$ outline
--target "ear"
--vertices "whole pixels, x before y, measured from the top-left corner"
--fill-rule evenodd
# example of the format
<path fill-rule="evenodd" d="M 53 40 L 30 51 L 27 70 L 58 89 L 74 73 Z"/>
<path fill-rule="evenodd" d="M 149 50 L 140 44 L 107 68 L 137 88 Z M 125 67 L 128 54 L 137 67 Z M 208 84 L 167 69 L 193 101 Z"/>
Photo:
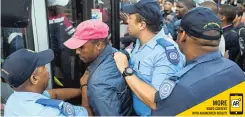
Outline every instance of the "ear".
<path fill-rule="evenodd" d="M 103 49 L 103 43 L 104 42 L 100 41 L 96 44 L 96 48 L 99 50 Z"/>
<path fill-rule="evenodd" d="M 182 43 L 186 41 L 187 35 L 185 31 L 183 31 L 183 32 L 180 36 L 180 38 L 178 38 L 178 42 Z"/>
<path fill-rule="evenodd" d="M 38 84 L 40 78 L 38 76 L 32 75 L 30 79 L 30 82 L 34 85 Z"/>
<path fill-rule="evenodd" d="M 144 30 L 146 27 L 146 23 L 145 22 L 143 23 L 138 24 L 140 25 L 140 30 Z"/>
<path fill-rule="evenodd" d="M 242 16 L 238 16 L 238 20 L 241 21 L 242 20 Z"/>
<path fill-rule="evenodd" d="M 221 16 L 220 20 L 223 21 L 227 18 L 225 16 Z"/>

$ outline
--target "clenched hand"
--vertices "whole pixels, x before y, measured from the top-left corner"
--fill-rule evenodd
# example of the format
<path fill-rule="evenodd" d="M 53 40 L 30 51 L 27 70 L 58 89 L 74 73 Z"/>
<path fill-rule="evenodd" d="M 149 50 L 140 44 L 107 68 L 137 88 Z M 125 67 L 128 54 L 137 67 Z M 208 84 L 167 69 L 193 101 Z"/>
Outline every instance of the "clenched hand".
<path fill-rule="evenodd" d="M 124 70 L 124 69 L 128 67 L 129 65 L 128 64 L 128 60 L 126 55 L 120 52 L 116 52 L 115 54 L 114 52 L 114 59 L 116 63 L 117 67 L 122 74 Z"/>

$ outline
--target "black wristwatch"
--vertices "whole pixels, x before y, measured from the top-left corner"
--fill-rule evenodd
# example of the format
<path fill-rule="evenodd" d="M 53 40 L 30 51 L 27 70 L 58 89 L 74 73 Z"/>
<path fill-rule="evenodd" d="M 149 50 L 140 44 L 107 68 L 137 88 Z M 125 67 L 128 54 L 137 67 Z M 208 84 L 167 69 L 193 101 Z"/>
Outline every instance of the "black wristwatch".
<path fill-rule="evenodd" d="M 134 72 L 132 68 L 128 67 L 126 68 L 125 69 L 122 74 L 122 75 L 125 79 L 126 76 L 130 76 L 133 75 L 133 71 Z"/>

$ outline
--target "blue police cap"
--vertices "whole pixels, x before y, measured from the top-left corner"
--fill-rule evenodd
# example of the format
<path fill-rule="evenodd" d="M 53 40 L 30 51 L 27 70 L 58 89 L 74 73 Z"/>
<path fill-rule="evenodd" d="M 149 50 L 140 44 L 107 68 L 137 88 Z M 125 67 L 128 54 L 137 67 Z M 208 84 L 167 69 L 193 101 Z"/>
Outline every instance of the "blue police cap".
<path fill-rule="evenodd" d="M 219 40 L 221 36 L 223 31 L 222 29 L 221 22 L 217 15 L 211 10 L 209 8 L 201 7 L 197 7 L 192 10 L 185 15 L 184 16 L 181 21 L 180 25 L 187 34 L 194 37 L 209 40 Z M 221 33 L 218 35 L 210 35 L 209 31 L 217 31 Z"/>
<path fill-rule="evenodd" d="M 13 53 L 4 60 L 1 71 L 1 77 L 5 80 L 13 87 L 17 87 L 24 83 L 30 77 L 37 67 L 39 67 L 49 63 L 53 60 L 54 56 L 54 55 L 53 51 L 49 49 L 49 50 L 42 51 L 37 53 L 31 50 L 23 49 L 21 49 Z"/>
<path fill-rule="evenodd" d="M 147 20 L 151 22 L 151 24 L 159 25 L 161 23 L 162 19 L 161 12 L 160 13 L 161 9 L 159 3 L 155 0 L 140 0 L 140 1 L 134 4 L 128 4 L 123 6 L 122 8 L 122 12 L 128 13 L 131 14 L 138 13 L 142 16 Z"/>

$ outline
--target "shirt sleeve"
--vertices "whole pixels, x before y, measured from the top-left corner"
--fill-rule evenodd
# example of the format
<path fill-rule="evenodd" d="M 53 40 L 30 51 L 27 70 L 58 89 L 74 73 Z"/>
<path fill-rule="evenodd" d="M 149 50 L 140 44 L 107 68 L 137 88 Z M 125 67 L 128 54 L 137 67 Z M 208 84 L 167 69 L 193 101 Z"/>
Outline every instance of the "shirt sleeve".
<path fill-rule="evenodd" d="M 91 91 L 93 92 L 89 92 L 93 95 L 91 95 L 93 104 L 92 108 L 95 115 L 98 116 L 119 116 L 120 103 L 119 99 L 117 95 L 117 93 L 115 93 L 115 88 L 111 86 L 108 84 L 103 84 L 99 83 L 101 84 L 94 84 L 90 87 L 92 88 Z"/>
<path fill-rule="evenodd" d="M 237 55 L 235 54 L 239 53 L 239 42 L 238 40 L 239 38 L 237 33 L 231 31 L 231 32 L 228 33 L 225 38 L 226 48 L 228 51 L 229 49 L 229 58 L 231 59 L 235 59 Z"/>
<path fill-rule="evenodd" d="M 66 18 L 68 17 L 64 15 L 64 22 L 65 30 L 67 33 L 67 34 L 71 36 L 75 31 L 75 30 L 71 24 L 68 18 Z"/>
<path fill-rule="evenodd" d="M 177 68 L 178 66 L 173 64 L 170 62 L 169 61 L 167 57 L 165 52 L 164 52 L 158 56 L 156 56 L 157 59 L 155 65 L 154 63 L 154 67 L 152 75 L 152 83 L 151 83 L 153 87 L 157 90 L 159 90 L 159 88 L 162 82 L 167 78 L 168 78 L 173 75 L 173 74 L 177 72 Z M 181 58 L 179 62 L 183 62 L 181 60 Z"/>
<path fill-rule="evenodd" d="M 155 95 L 155 101 L 157 105 L 157 109 L 154 111 L 153 112 L 153 116 L 173 116 L 177 115 L 194 106 L 197 104 L 197 100 L 195 99 L 193 95 L 189 89 L 185 87 L 180 85 L 176 85 L 175 89 L 173 91 L 170 95 L 170 96 L 165 99 L 161 100 L 160 96 L 161 94 L 162 93 L 164 95 L 167 92 L 160 92 L 162 91 L 160 89 Z"/>
<path fill-rule="evenodd" d="M 59 109 L 54 107 L 45 106 L 45 108 L 44 106 L 41 112 L 39 112 L 40 117 L 41 116 L 48 116 L 46 115 L 51 116 L 65 116 L 62 111 L 62 110 Z M 88 116 L 88 112 L 87 111 L 84 107 L 78 106 L 73 106 L 75 112 L 75 116 Z"/>
<path fill-rule="evenodd" d="M 78 106 L 74 106 L 76 116 L 88 116 L 88 112 L 87 111 L 84 107 Z"/>
<path fill-rule="evenodd" d="M 51 97 L 48 91 L 46 90 L 45 90 L 42 95 L 43 95 L 48 98 L 50 99 Z"/>

